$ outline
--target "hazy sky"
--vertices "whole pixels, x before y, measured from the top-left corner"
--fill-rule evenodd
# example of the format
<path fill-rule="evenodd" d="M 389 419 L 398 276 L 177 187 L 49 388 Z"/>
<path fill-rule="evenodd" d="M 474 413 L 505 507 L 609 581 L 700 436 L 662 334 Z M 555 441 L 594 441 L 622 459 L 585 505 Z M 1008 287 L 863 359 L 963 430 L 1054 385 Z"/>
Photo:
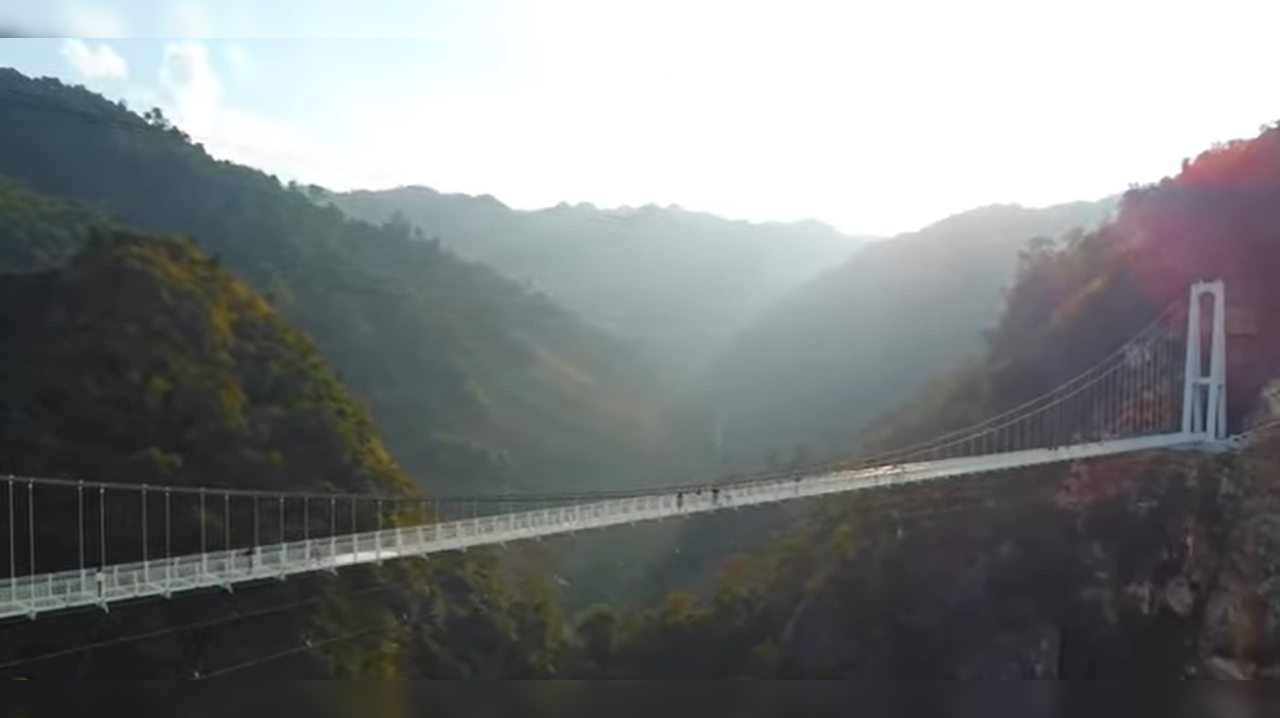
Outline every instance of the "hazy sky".
<path fill-rule="evenodd" d="M 1169 0 L 957 1 L 533 0 L 185 0 L 177 3 L 148 0 L 0 0 L 0 19 L 26 31 L 106 38 L 154 36 L 190 39 L 0 40 L 0 64 L 80 83 L 141 108 L 159 106 L 214 153 L 294 179 L 341 189 L 423 183 L 449 192 L 490 193 L 519 208 L 585 201 L 603 205 L 671 203 L 748 219 L 820 218 L 854 233 L 888 233 L 914 228 L 956 211 L 991 202 L 1043 204 L 1102 196 L 1174 171 L 1182 159 L 1219 140 L 1252 134 L 1261 123 L 1280 119 L 1280 93 L 1275 93 L 1272 40 L 1280 21 L 1280 2 L 1229 0 L 1192 4 Z M 296 39 L 202 39 L 286 34 Z"/>

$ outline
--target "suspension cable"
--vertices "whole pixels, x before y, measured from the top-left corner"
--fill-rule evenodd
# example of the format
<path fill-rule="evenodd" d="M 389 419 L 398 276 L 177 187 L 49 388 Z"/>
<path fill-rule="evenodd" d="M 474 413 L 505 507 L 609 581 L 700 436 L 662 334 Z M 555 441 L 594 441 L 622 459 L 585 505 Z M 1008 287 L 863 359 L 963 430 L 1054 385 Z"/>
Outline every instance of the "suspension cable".
<path fill-rule="evenodd" d="M 275 661 L 290 656 L 308 652 L 324 646 L 378 633 L 387 632 L 399 626 L 393 625 L 385 625 L 365 628 L 315 641 L 308 640 L 301 645 L 205 673 L 197 673 L 192 676 L 192 680 L 202 680 L 218 677 Z"/>
<path fill-rule="evenodd" d="M 1129 348 L 1147 339 L 1147 335 L 1154 332 L 1174 311 L 1180 309 L 1185 300 L 1178 299 L 1170 303 L 1147 325 L 1131 339 L 1086 370 L 1053 389 L 1030 400 L 987 418 L 975 424 L 969 425 L 909 446 L 888 450 L 883 454 L 893 454 L 930 446 L 938 442 L 975 430 L 1019 413 L 1064 391 L 1083 381 L 1092 381 L 1090 375 L 1102 370 L 1108 363 L 1123 356 Z M 869 456 L 867 460 L 874 460 L 882 454 Z"/>
<path fill-rule="evenodd" d="M 26 656 L 0 664 L 0 671 L 14 667 L 104 648 L 113 647 L 144 640 L 213 627 L 285 612 L 322 602 L 325 597 L 316 597 L 246 613 L 237 613 L 219 618 L 136 634 L 93 642 L 33 656 Z M 346 595 L 364 595 L 389 590 L 390 586 L 376 586 L 350 592 Z"/>

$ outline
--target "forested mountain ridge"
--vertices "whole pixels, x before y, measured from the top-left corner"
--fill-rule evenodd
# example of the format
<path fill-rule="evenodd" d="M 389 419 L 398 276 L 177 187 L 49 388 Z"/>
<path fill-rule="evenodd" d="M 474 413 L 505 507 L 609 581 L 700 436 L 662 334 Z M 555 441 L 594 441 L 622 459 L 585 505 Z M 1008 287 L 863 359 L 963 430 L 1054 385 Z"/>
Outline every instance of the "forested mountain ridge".
<path fill-rule="evenodd" d="M 85 236 L 85 244 L 54 267 L 0 273 L 0 454 L 8 474 L 105 478 L 121 483 L 414 496 L 422 495 L 390 458 L 366 410 L 350 396 L 309 339 L 293 328 L 262 298 L 187 240 L 155 238 L 113 228 L 71 223 L 61 227 L 38 223 L 31 226 Z M 341 635 L 373 626 L 379 630 L 318 652 L 298 652 L 240 675 L 244 677 L 339 677 L 356 678 L 497 676 L 535 673 L 537 657 L 520 649 L 542 597 L 535 589 L 513 597 L 498 578 L 492 555 L 474 552 L 417 564 L 345 571 L 339 577 L 313 576 L 225 593 L 198 593 L 113 610 L 49 615 L 0 627 L 0 659 L 6 677 L 65 678 L 191 678 L 293 648 L 310 637 Z M 36 505 L 39 570 L 74 564 L 77 547 L 76 511 Z M 198 550 L 187 542 L 200 522 L 218 519 L 183 509 L 178 496 L 169 533 L 175 554 Z M 6 195 L 0 206 L 12 214 L 26 197 L 30 216 L 86 217 L 73 207 L 23 193 Z M 290 698 L 319 715 L 343 714 L 302 690 Z M 130 560 L 119 552 L 138 549 L 123 542 L 102 547 L 112 561 Z M 62 648 L 100 643 L 95 650 L 57 654 Z M 124 511 L 112 525 L 117 530 L 137 519 Z M 367 704 L 360 715 L 386 713 Z"/>
<path fill-rule="evenodd" d="M 315 341 L 356 395 L 369 404 L 393 455 L 412 476 L 429 481 L 432 488 L 453 493 L 576 486 L 603 478 L 624 482 L 653 480 L 674 457 L 650 371 L 629 345 L 587 326 L 543 296 L 453 254 L 402 225 L 378 226 L 349 219 L 256 170 L 215 160 L 157 113 L 144 118 L 85 89 L 5 70 L 0 71 L 0 171 L 40 192 L 85 203 L 127 225 L 148 231 L 189 235 L 264 294 Z"/>
<path fill-rule="evenodd" d="M 513 210 L 491 196 L 446 195 L 425 187 L 404 187 L 390 190 L 324 194 L 322 198 L 356 217 L 379 221 L 403 218 L 463 255 L 483 261 L 515 279 L 528 280 L 585 319 L 620 336 L 637 339 L 649 352 L 682 369 L 702 366 L 734 334 L 777 298 L 848 256 L 864 244 L 867 238 L 847 236 L 820 222 L 758 223 L 730 220 L 677 207 L 599 208 L 588 204 L 562 205 L 538 210 Z"/>
<path fill-rule="evenodd" d="M 4 275 L 0 316 L 6 338 L 2 369 L 6 379 L 0 423 L 6 472 L 32 476 L 111 477 L 115 480 L 200 485 L 221 485 L 251 475 L 257 488 L 287 490 L 303 485 L 367 491 L 409 487 L 383 447 L 367 413 L 347 397 L 309 340 L 291 328 L 263 300 L 189 243 L 98 233 L 60 269 Z M 273 441 L 297 442 L 286 453 L 296 453 L 289 465 L 278 463 Z M 77 441 L 114 451 L 77 451 Z M 243 455 L 227 449 L 239 444 L 247 445 Z M 271 404 L 270 411 L 254 411 L 256 404 Z"/>
<path fill-rule="evenodd" d="M 767 451 L 786 462 L 799 451 L 801 459 L 844 454 L 868 422 L 909 399 L 937 375 L 982 352 L 982 333 L 996 322 L 1004 291 L 1013 280 L 1020 251 L 1099 224 L 1114 207 L 1113 199 L 1096 202 L 1080 202 L 1037 209 L 1005 204 L 975 209 L 894 238 L 872 244 L 778 302 L 730 344 L 704 376 L 698 401 L 719 423 L 725 459 L 735 466 L 758 463 Z"/>

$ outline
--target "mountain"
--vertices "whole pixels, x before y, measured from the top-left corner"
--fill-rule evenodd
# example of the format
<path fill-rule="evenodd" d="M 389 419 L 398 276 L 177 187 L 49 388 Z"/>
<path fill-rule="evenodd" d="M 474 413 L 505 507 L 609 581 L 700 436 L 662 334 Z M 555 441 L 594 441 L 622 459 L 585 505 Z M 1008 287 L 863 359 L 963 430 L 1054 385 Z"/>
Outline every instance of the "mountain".
<path fill-rule="evenodd" d="M 492 197 L 443 194 L 426 187 L 405 188 L 326 195 L 326 199 L 355 217 L 381 222 L 401 217 L 461 254 L 487 263 L 510 277 L 529 281 L 580 316 L 618 335 L 638 339 L 653 354 L 680 368 L 701 367 L 726 341 L 775 299 L 853 253 L 867 238 L 847 236 L 820 222 L 756 223 L 730 220 L 673 206 L 603 209 L 586 203 L 529 211 L 511 209 Z"/>
<path fill-rule="evenodd" d="M 1277 674 L 1280 652 L 1280 534 L 1274 518 L 1280 506 L 1280 443 L 1275 396 L 1280 379 L 1280 284 L 1280 123 L 1254 138 L 1218 145 L 1186 163 L 1178 176 L 1126 192 L 1111 219 L 1064 242 L 1035 244 L 1022 255 L 1003 305 L 971 363 L 959 366 L 877 424 L 874 439 L 895 446 L 934 436 L 1023 403 L 1089 368 L 1155 319 L 1197 279 L 1224 279 L 1227 290 L 1230 431 L 1256 427 L 1250 444 L 1240 453 L 1156 452 L 901 487 L 824 501 L 762 551 L 723 564 L 718 582 L 701 597 L 680 591 L 646 611 L 624 613 L 598 608 L 578 625 L 589 675 L 667 678 L 988 679 L 1264 679 Z M 937 691 L 865 690 L 850 699 L 903 714 L 962 715 L 1024 713 L 1032 696 L 941 688 Z M 1069 691 L 1036 696 L 1062 716 L 1129 711 L 1141 700 L 1151 714 L 1180 714 L 1185 696 L 1141 689 L 1085 694 Z"/>
<path fill-rule="evenodd" d="M 1023 263 L 1097 225 L 1115 210 L 1119 198 L 1034 209 L 1007 205 L 980 208 L 943 220 L 916 232 L 865 245 L 842 264 L 792 292 L 734 340 L 685 397 L 684 430 L 709 445 L 720 441 L 720 462 L 707 461 L 705 475 L 800 465 L 848 454 L 873 428 L 872 422 L 895 411 L 953 371 L 979 359 L 985 348 L 984 333 L 999 321 L 1005 293 Z M 811 506 L 788 504 L 764 511 L 709 517 L 674 525 L 636 529 L 634 543 L 644 550 L 610 547 L 616 562 L 601 562 L 596 570 L 609 571 L 608 588 L 589 595 L 616 605 L 635 605 L 660 599 L 672 585 L 710 589 L 717 566 L 735 553 L 761 549 L 775 532 L 809 517 Z"/>
<path fill-rule="evenodd" d="M 720 472 L 796 466 L 846 456 L 877 431 L 879 422 L 957 370 L 979 360 L 985 348 L 984 333 L 998 322 L 1006 288 L 1013 284 L 1020 262 L 1035 252 L 1059 245 L 1057 240 L 1098 224 L 1115 209 L 1115 198 L 1034 209 L 1006 204 L 979 208 L 943 220 L 920 230 L 871 244 L 775 304 L 718 357 L 691 392 L 684 417 L 690 433 L 718 443 Z M 762 550 L 774 533 L 809 518 L 813 507 L 802 503 L 742 516 L 714 516 L 688 524 L 671 540 L 675 549 L 641 572 L 645 598 L 656 599 L 672 584 L 710 590 L 716 566 L 738 552 Z"/>
<path fill-rule="evenodd" d="M 0 324 L 6 337 L 1 370 L 7 378 L 0 411 L 6 470 L 20 475 L 92 477 L 183 485 L 224 485 L 235 477 L 253 476 L 255 488 L 283 490 L 304 486 L 356 491 L 390 490 L 405 480 L 383 448 L 369 416 L 344 393 L 310 341 L 287 325 L 266 302 L 187 241 L 153 241 L 130 235 L 95 235 L 59 269 L 6 274 L 1 293 Z"/>
<path fill-rule="evenodd" d="M 376 225 L 348 219 L 335 208 L 318 206 L 302 191 L 255 170 L 214 159 L 155 110 L 142 117 L 87 90 L 0 69 L 0 172 L 35 191 L 90 206 L 89 210 L 145 232 L 186 234 L 264 296 L 291 322 L 307 333 L 357 397 L 369 406 L 392 454 L 410 475 L 441 493 L 467 493 L 562 488 L 662 480 L 681 456 L 667 427 L 653 368 L 640 360 L 634 347 L 584 323 L 546 297 L 452 253 L 404 225 Z M 80 238 L 68 233 L 61 244 L 51 243 L 41 251 L 64 255 Z M 11 243 L 24 241 L 22 223 L 2 230 Z"/>
<path fill-rule="evenodd" d="M 705 422 L 718 424 L 725 460 L 732 465 L 752 465 L 769 453 L 771 463 L 844 452 L 869 421 L 903 403 L 941 373 L 981 352 L 983 332 L 997 320 L 1003 291 L 1012 282 L 1022 250 L 1098 224 L 1114 207 L 1113 199 L 1033 209 L 1008 205 L 984 207 L 953 216 L 914 232 L 872 244 L 778 302 L 731 343 L 706 373 L 699 398 L 710 413 Z"/>
<path fill-rule="evenodd" d="M 84 246 L 52 265 L 31 251 L 29 267 L 16 252 L 5 252 L 9 269 L 0 280 L 0 453 L 7 472 L 36 476 L 107 477 L 117 483 L 320 492 L 374 492 L 391 497 L 421 497 L 385 449 L 366 410 L 350 396 L 309 339 L 291 326 L 266 301 L 188 240 L 147 236 L 93 223 L 93 213 L 11 189 L 0 193 L 0 215 L 11 217 L 24 205 L 28 247 L 84 234 Z M 111 613 L 73 611 L 0 626 L 0 663 L 7 678 L 188 678 L 293 649 L 311 637 L 339 635 L 378 625 L 377 633 L 316 652 L 292 652 L 239 675 L 250 678 L 518 675 L 536 673 L 536 652 L 524 650 L 541 596 L 533 589 L 513 597 L 498 578 L 492 555 L 476 551 L 420 564 L 354 570 L 222 592 L 183 594 L 170 600 L 115 607 Z M 36 570 L 52 571 L 77 565 L 77 514 L 68 497 L 35 491 Z M 166 550 L 184 554 L 198 550 L 196 525 L 219 521 L 185 509 L 175 495 L 172 527 L 166 523 Z M 102 547 L 114 561 L 137 560 L 138 546 L 123 542 Z M 318 715 L 341 714 L 314 697 L 292 696 Z M 412 625 L 399 625 L 397 615 L 421 614 Z M 121 510 L 117 528 L 135 519 Z M 1 525 L 0 536 L 12 538 L 11 526 Z M 94 650 L 58 652 L 89 644 Z"/>

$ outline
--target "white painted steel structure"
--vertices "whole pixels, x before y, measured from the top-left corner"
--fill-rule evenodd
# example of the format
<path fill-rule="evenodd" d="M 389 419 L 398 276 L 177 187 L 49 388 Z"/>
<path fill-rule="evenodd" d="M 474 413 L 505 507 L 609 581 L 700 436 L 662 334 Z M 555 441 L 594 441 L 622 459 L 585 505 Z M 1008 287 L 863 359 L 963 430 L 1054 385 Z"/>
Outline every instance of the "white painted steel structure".
<path fill-rule="evenodd" d="M 148 496 L 164 495 L 165 544 L 168 544 L 169 488 L 111 487 L 141 494 L 142 561 L 108 563 L 106 549 L 107 516 L 103 508 L 102 560 L 96 565 L 85 564 L 85 520 L 81 515 L 80 565 L 75 569 L 18 575 L 15 501 L 16 489 L 28 487 L 31 566 L 36 566 L 34 479 L 8 478 L 9 577 L 0 582 L 0 617 L 29 616 L 83 606 L 109 607 L 112 603 L 206 588 L 230 588 L 240 584 L 382 561 L 735 508 L 1151 450 L 1229 448 L 1226 437 L 1224 288 L 1221 282 L 1193 285 L 1184 342 L 1169 334 L 1167 324 L 1159 321 L 1087 373 L 1020 407 L 934 441 L 874 457 L 860 467 L 639 492 L 613 497 L 553 497 L 541 508 L 383 529 L 340 533 L 336 521 L 339 500 L 352 501 L 351 527 L 358 527 L 354 497 L 299 497 L 305 513 L 317 502 L 328 502 L 332 535 L 261 544 L 259 534 L 259 501 L 256 494 L 237 493 L 254 498 L 252 545 L 210 552 L 203 528 L 199 544 L 207 550 L 187 555 L 148 558 Z M 197 489 L 203 516 L 208 495 L 225 504 L 231 517 L 232 493 Z M 1212 303 L 1209 344 L 1204 345 L 1200 306 L 1205 298 Z M 285 496 L 279 500 L 280 536 L 285 536 Z M 1169 348 L 1176 345 L 1180 357 L 1173 362 Z M 84 488 L 76 491 L 84 514 Z M 228 519 L 226 547 L 232 545 Z M 93 485 L 100 494 L 106 485 Z"/>

